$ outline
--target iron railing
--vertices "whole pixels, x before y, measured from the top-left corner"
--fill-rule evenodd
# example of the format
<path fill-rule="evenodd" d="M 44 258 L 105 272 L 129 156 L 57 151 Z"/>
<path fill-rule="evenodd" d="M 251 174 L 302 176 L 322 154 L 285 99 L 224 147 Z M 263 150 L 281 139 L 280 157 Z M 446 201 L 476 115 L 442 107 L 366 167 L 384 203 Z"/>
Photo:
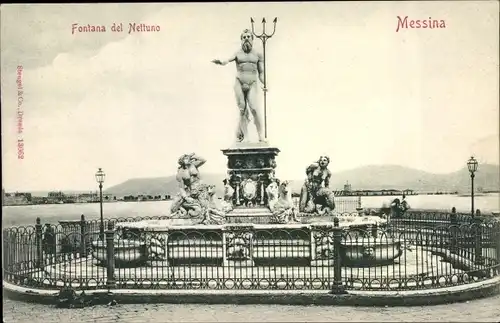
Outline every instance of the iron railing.
<path fill-rule="evenodd" d="M 483 219 L 472 222 L 450 214 L 408 212 L 403 218 L 391 219 L 384 225 L 369 224 L 347 227 L 337 218 L 332 222 L 313 224 L 266 225 L 238 224 L 153 228 L 130 225 L 130 223 L 146 220 L 167 220 L 167 217 L 154 217 L 105 219 L 107 231 L 105 241 L 99 241 L 99 220 L 86 221 L 83 215 L 79 221 L 55 225 L 42 225 L 39 218 L 34 226 L 3 229 L 3 279 L 9 283 L 32 288 L 52 289 L 67 286 L 80 290 L 124 288 L 131 289 L 155 288 L 166 289 L 312 289 L 337 291 L 350 290 L 403 290 L 436 288 L 464 284 L 500 275 L 500 223 Z"/>

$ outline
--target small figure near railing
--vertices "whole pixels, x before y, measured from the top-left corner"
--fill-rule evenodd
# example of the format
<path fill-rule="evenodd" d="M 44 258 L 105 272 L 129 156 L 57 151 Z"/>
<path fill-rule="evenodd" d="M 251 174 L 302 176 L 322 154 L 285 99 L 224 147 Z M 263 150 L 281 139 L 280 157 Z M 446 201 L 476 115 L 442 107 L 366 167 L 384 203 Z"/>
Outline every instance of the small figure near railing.
<path fill-rule="evenodd" d="M 56 237 L 55 232 L 52 226 L 48 223 L 46 223 L 45 226 L 45 230 L 44 235 L 42 241 L 43 249 L 44 253 L 49 255 L 56 254 Z"/>
<path fill-rule="evenodd" d="M 398 198 L 397 198 L 393 200 L 390 206 L 390 213 L 392 218 L 401 218 L 404 214 L 410 207 L 408 203 L 405 199 L 407 197 L 403 193 L 402 200 Z"/>
<path fill-rule="evenodd" d="M 306 172 L 307 178 L 302 188 L 299 204 L 299 208 L 300 212 L 311 213 L 317 213 L 321 215 L 325 214 L 332 214 L 333 210 L 335 209 L 334 192 L 329 189 L 329 182 L 331 177 L 331 173 L 328 167 L 330 160 L 328 156 L 321 156 L 317 162 L 313 163 L 307 167 Z"/>

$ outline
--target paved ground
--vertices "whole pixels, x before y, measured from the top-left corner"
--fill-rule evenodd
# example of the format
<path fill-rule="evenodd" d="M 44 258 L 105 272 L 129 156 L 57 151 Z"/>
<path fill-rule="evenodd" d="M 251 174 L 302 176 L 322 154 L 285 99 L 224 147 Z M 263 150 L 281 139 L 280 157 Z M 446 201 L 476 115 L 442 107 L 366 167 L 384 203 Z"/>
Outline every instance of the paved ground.
<path fill-rule="evenodd" d="M 166 304 L 132 305 L 100 306 L 78 309 L 59 309 L 46 305 L 31 304 L 9 300 L 4 300 L 4 322 L 56 322 L 60 323 L 69 322 L 217 322 L 322 322 L 342 321 L 413 322 L 500 322 L 500 296 L 462 303 L 443 305 L 419 307 L 391 307 L 383 308 L 361 307 L 301 306 L 244 305 L 176 305 Z"/>

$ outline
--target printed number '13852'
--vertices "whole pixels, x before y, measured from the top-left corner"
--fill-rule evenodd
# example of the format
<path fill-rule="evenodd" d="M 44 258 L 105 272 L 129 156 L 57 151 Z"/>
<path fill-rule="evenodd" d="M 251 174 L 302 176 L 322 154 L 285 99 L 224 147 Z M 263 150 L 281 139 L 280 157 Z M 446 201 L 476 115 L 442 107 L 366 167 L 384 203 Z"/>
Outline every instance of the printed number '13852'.
<path fill-rule="evenodd" d="M 24 159 L 24 144 L 23 139 L 19 139 L 17 143 L 18 157 L 18 159 Z"/>

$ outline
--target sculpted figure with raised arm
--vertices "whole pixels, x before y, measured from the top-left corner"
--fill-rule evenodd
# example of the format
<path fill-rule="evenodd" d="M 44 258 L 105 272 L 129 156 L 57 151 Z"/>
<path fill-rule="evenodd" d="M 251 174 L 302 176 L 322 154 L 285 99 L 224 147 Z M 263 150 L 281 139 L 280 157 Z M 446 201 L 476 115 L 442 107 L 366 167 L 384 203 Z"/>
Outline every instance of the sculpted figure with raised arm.
<path fill-rule="evenodd" d="M 182 155 L 178 160 L 179 165 L 176 176 L 177 181 L 179 185 L 179 194 L 174 200 L 171 207 L 171 216 L 175 218 L 189 218 L 199 223 L 208 224 L 222 224 L 225 220 L 225 212 L 216 204 L 215 190 L 215 186 L 202 183 L 200 176 L 199 168 L 207 161 L 194 153 Z"/>

